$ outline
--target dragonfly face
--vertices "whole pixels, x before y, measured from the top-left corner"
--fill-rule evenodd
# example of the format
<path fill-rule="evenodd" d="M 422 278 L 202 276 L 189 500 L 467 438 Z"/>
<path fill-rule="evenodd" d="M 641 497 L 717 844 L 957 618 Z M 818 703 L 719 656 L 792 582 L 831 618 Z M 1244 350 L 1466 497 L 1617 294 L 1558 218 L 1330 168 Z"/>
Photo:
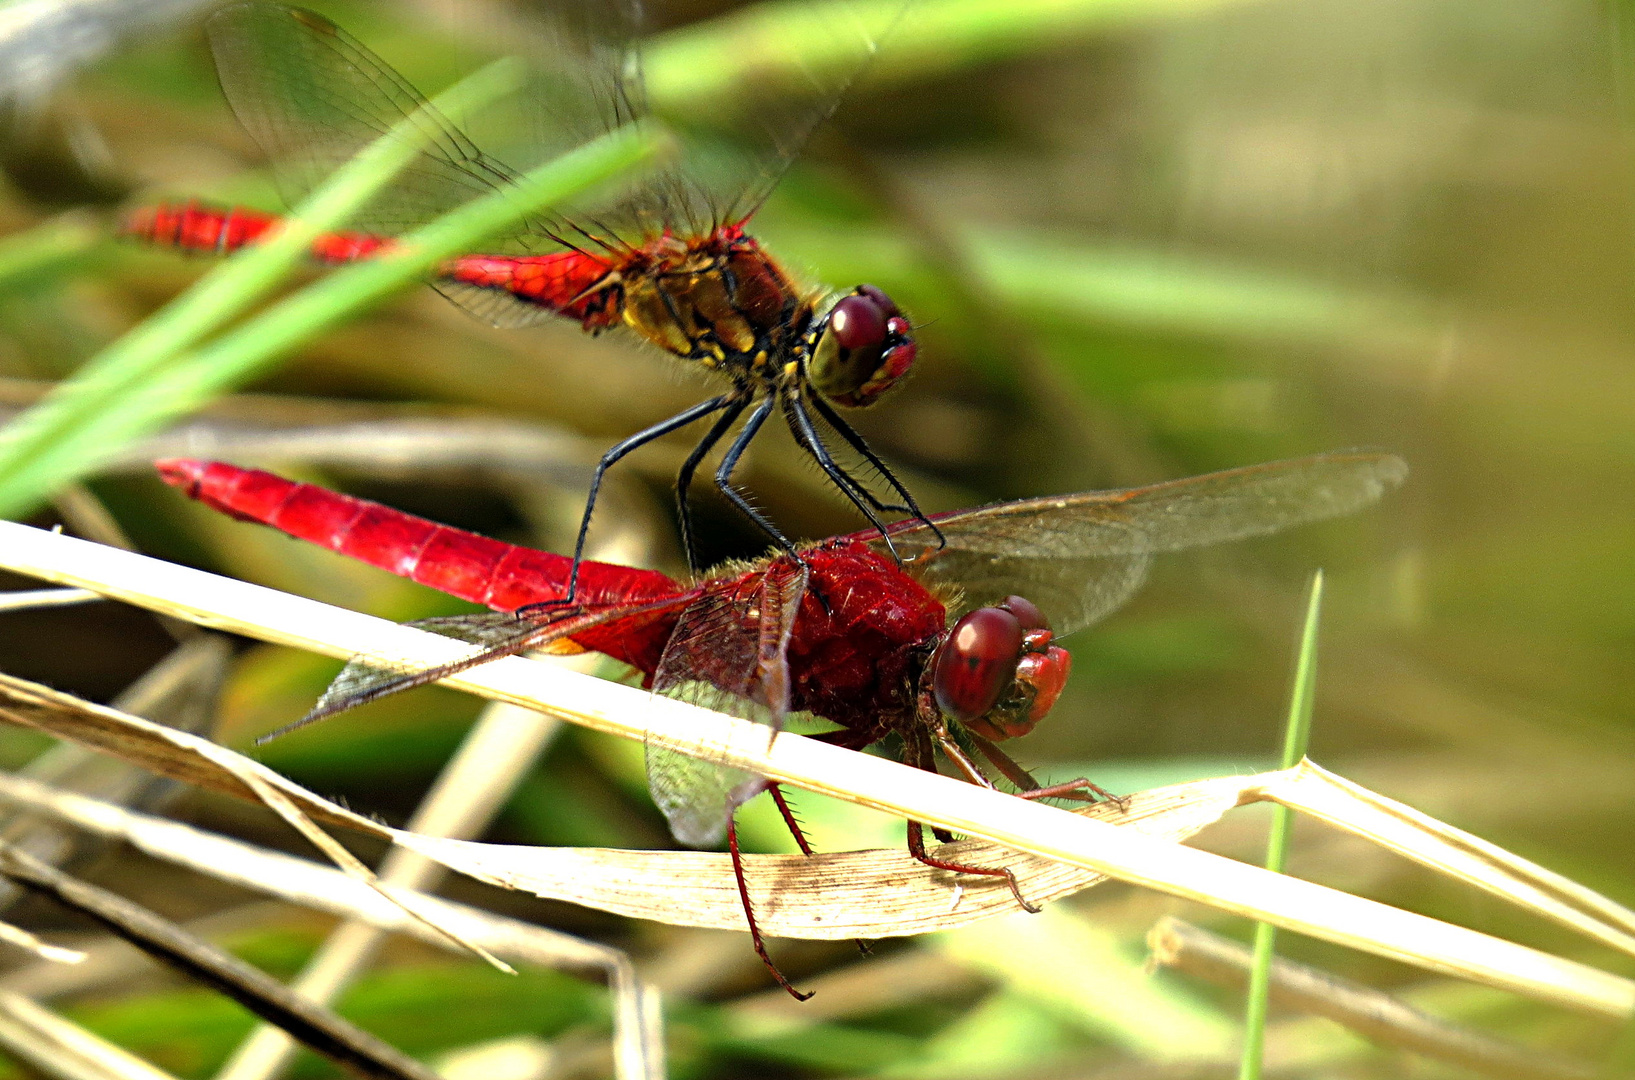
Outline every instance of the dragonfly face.
<path fill-rule="evenodd" d="M 822 396 L 844 406 L 861 408 L 872 404 L 908 374 L 918 353 L 911 325 L 884 291 L 870 285 L 862 285 L 836 302 L 814 330 L 816 343 L 807 367 L 811 385 Z"/>
<path fill-rule="evenodd" d="M 1026 734 L 1047 715 L 1065 686 L 1071 667 L 1070 653 L 1053 643 L 1053 635 L 1040 609 L 1022 597 L 1012 596 L 996 606 L 977 608 L 956 622 L 932 658 L 932 689 L 939 708 L 977 734 L 995 742 Z"/>

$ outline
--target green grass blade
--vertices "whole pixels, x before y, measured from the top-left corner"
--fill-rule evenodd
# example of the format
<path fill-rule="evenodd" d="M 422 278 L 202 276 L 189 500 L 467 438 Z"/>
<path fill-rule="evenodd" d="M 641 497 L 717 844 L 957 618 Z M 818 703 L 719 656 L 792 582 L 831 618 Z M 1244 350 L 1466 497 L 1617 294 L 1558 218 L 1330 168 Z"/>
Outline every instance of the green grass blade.
<path fill-rule="evenodd" d="M 0 458 L 0 517 L 26 512 L 57 487 L 87 473 L 126 443 L 154 431 L 262 370 L 290 349 L 406 285 L 421 280 L 437 264 L 527 217 L 654 159 L 669 143 L 657 127 L 633 125 L 599 138 L 530 172 L 517 182 L 458 209 L 404 238 L 388 256 L 349 265 L 247 322 L 209 347 L 178 357 L 136 383 L 123 382 L 118 395 L 85 412 L 73 429 L 59 432 L 30 459 L 7 474 Z"/>
<path fill-rule="evenodd" d="M 195 284 L 189 291 L 85 364 L 75 376 L 0 432 L 0 475 L 8 492 L 14 479 L 27 475 L 61 438 L 82 429 L 94 415 L 111 408 L 183 351 L 214 332 L 272 290 L 302 262 L 317 235 L 344 223 L 407 166 L 425 143 L 425 127 L 409 118 L 365 149 L 324 184 L 269 239 L 238 254 Z M 486 67 L 439 97 L 439 107 L 458 113 L 483 106 L 519 85 L 518 67 L 504 62 Z M 44 491 L 3 499 L 11 514 L 29 507 Z"/>
<path fill-rule="evenodd" d="M 1293 768 L 1305 757 L 1310 733 L 1316 670 L 1319 619 L 1323 588 L 1323 575 L 1320 569 L 1313 576 L 1308 595 L 1307 609 L 1294 675 L 1281 768 Z M 1261 1077 L 1271 969 L 1277 929 L 1269 923 L 1256 923 L 1245 1019 L 1245 1037 L 1239 1072 L 1239 1080 L 1257 1080 Z M 1284 869 L 1293 814 L 1287 807 L 1274 806 L 1265 867 L 1277 873 Z"/>
<path fill-rule="evenodd" d="M 870 70 L 870 79 L 908 80 L 1044 49 L 1058 49 L 1064 41 L 1180 17 L 1200 15 L 1244 0 L 1013 0 L 999 5 L 989 0 L 923 0 L 904 13 L 902 0 L 785 0 L 749 5 L 733 14 L 658 35 L 643 50 L 648 97 L 658 111 L 698 108 L 701 102 L 737 98 L 752 105 L 770 84 L 800 85 L 854 73 L 861 53 L 857 42 L 835 28 L 853 21 L 867 36 L 886 39 Z"/>

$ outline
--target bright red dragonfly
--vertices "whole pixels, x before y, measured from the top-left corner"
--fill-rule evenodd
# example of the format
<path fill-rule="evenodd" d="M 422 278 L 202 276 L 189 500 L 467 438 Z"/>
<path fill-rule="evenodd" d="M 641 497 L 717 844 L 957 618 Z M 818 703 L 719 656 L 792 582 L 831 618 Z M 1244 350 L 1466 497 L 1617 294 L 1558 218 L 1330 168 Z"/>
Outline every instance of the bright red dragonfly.
<path fill-rule="evenodd" d="M 584 561 L 574 604 L 564 605 L 573 560 L 484 538 L 352 497 L 227 464 L 174 459 L 157 464 L 166 481 L 217 510 L 274 528 L 499 612 L 426 621 L 421 626 L 480 645 L 466 659 L 437 669 L 402 673 L 353 664 L 301 723 L 495 658 L 527 650 L 598 651 L 638 669 L 651 689 L 781 728 L 787 713 L 805 713 L 839 725 L 818 739 L 858 750 L 896 733 L 908 764 L 935 772 L 938 751 L 966 780 L 991 787 L 978 756 L 1028 796 L 1098 789 L 1084 781 L 1042 788 L 996 744 L 1029 731 L 1049 712 L 1068 676 L 1070 659 L 1055 637 L 1084 628 L 1118 608 L 1139 588 L 1154 554 L 1261 535 L 1364 508 L 1406 478 L 1406 463 L 1390 454 L 1349 452 L 1270 463 L 1138 488 L 1040 498 L 936 515 L 942 545 L 927 524 L 909 521 L 891 527 L 904 563 L 895 562 L 873 531 L 843 536 L 686 585 L 656 571 Z M 726 832 L 755 949 L 781 984 L 799 996 L 768 958 L 744 885 L 733 818 L 736 806 L 768 789 L 802 850 L 811 851 L 775 782 L 649 745 L 649 787 L 679 841 L 712 847 Z M 951 863 L 927 852 L 920 823 L 908 823 L 908 846 L 915 859 L 945 870 L 1005 878 L 1021 904 L 1028 906 L 1009 870 Z"/>
<path fill-rule="evenodd" d="M 575 555 L 577 565 L 604 472 L 636 448 L 703 418 L 716 418 L 677 473 L 679 528 L 690 566 L 697 568 L 687 494 L 699 463 L 748 414 L 715 473 L 715 484 L 731 503 L 787 552 L 795 546 L 731 485 L 742 452 L 777 407 L 798 443 L 884 537 L 883 513 L 908 514 L 929 525 L 909 492 L 834 408 L 870 406 L 908 374 L 917 353 L 911 325 L 885 293 L 867 284 L 843 294 L 799 283 L 744 228 L 815 126 L 826 117 L 874 48 L 864 24 L 839 20 L 825 49 L 831 63 L 797 91 L 760 100 L 729 151 L 695 133 L 678 165 L 578 212 L 537 220 L 494 252 L 453 258 L 432 282 L 447 297 L 495 325 L 521 325 L 553 317 L 572 318 L 593 334 L 622 324 L 658 348 L 727 376 L 731 389 L 623 441 L 604 454 L 593 476 Z M 403 77 L 331 21 L 309 11 L 263 2 L 239 2 L 220 9 L 206 23 L 221 85 L 237 117 L 273 163 L 285 199 L 293 205 L 354 154 L 411 115 L 432 144 L 347 232 L 326 236 L 313 246 L 315 258 L 335 264 L 369 257 L 392 245 L 391 238 L 510 181 L 515 174 L 434 110 Z M 639 117 L 646 109 L 630 0 L 557 0 L 541 13 L 554 49 L 536 90 L 535 149 L 565 147 Z M 221 253 L 258 241 L 278 220 L 266 212 L 185 202 L 140 211 L 125 224 L 126 233 L 185 250 Z M 832 454 L 824 433 L 836 435 L 890 486 L 898 502 L 883 501 Z"/>

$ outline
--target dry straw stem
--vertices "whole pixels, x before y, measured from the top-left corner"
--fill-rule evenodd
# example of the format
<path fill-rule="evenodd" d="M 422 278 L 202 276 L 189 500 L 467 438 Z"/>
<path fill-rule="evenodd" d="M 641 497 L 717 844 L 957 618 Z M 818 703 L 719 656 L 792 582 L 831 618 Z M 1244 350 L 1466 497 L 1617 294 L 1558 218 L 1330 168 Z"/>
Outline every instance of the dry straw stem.
<path fill-rule="evenodd" d="M 769 741 L 766 728 L 522 658 L 506 658 L 445 679 L 450 686 L 553 714 L 601 731 L 636 738 L 961 833 L 1359 949 L 1587 1011 L 1624 1019 L 1635 1012 L 1635 982 L 1470 930 L 1151 837 L 1112 824 L 794 736 Z M 428 665 L 455 659 L 465 648 L 457 642 L 316 602 L 11 523 L 0 523 L 0 566 L 64 585 L 82 587 L 206 625 L 339 657 L 361 655 L 385 663 Z M 218 746 L 113 714 L 91 724 L 42 704 L 6 710 L 17 719 L 139 761 L 156 770 L 255 797 L 243 769 L 251 769 L 310 813 L 335 821 L 334 812 L 248 759 L 229 765 Z M 818 937 L 884 936 L 914 929 L 837 929 L 834 917 L 851 914 L 857 891 L 850 854 L 834 861 L 791 859 L 776 867 L 774 883 L 760 863 L 753 879 L 770 932 Z M 578 874 L 611 891 L 630 884 L 594 853 L 437 840 L 395 832 L 395 841 L 485 881 L 541 893 L 560 869 L 578 859 Z M 645 853 L 669 867 L 669 920 L 715 926 L 690 907 L 732 892 L 725 857 L 703 853 Z M 792 884 L 822 884 L 828 905 L 809 928 L 790 927 L 783 904 Z M 933 879 L 949 905 L 955 882 L 917 870 L 864 897 L 860 917 L 924 877 Z M 982 885 L 968 882 L 960 905 L 978 902 Z M 382 828 L 348 813 L 348 823 L 378 833 Z M 1612 902 L 1596 898 L 1596 910 L 1613 910 Z M 1602 941 L 1621 932 L 1605 926 Z M 618 910 L 604 898 L 592 905 Z"/>
<path fill-rule="evenodd" d="M 350 874 L 323 865 L 19 777 L 0 773 L 0 803 L 133 847 L 142 853 L 238 886 L 362 923 L 384 932 L 403 933 L 438 947 L 455 948 L 448 938 Z M 619 1077 L 662 1075 L 662 1053 L 656 1044 L 659 1019 L 653 989 L 639 981 L 629 959 L 618 950 L 535 925 L 384 883 L 387 892 L 412 901 L 417 911 L 458 937 L 517 963 L 595 971 L 606 977 L 619 1005 L 615 1012 L 616 1053 L 624 1057 Z"/>
<path fill-rule="evenodd" d="M 1408 1050 L 1503 1080 L 1595 1080 L 1597 1068 L 1500 1040 L 1433 1017 L 1392 996 L 1317 969 L 1282 959 L 1273 959 L 1270 988 L 1271 999 L 1284 1007 L 1330 1019 L 1374 1042 Z M 1164 917 L 1147 936 L 1154 962 L 1237 990 L 1248 982 L 1252 953 L 1248 947 L 1171 917 Z"/>
<path fill-rule="evenodd" d="M 256 1015 L 284 1027 L 314 1051 L 358 1075 L 383 1080 L 437 1080 L 434 1073 L 385 1042 L 296 995 L 266 973 L 186 932 L 174 923 L 118 895 L 65 874 L 10 845 L 0 844 L 0 874 L 94 921 L 161 962 L 231 998 Z"/>

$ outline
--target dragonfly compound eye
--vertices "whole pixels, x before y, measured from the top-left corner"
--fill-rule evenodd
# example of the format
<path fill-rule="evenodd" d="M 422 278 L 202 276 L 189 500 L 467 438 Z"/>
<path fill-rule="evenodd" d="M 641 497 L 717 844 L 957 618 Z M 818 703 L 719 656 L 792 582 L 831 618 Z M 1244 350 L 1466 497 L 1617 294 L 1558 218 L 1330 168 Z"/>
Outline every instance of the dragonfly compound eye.
<path fill-rule="evenodd" d="M 836 302 L 828 313 L 808 368 L 813 388 L 827 399 L 846 406 L 863 407 L 873 403 L 910 371 L 917 353 L 911 325 L 885 293 L 876 287 L 864 285 Z"/>
<path fill-rule="evenodd" d="M 984 607 L 970 612 L 957 621 L 934 658 L 933 690 L 939 706 L 947 715 L 968 724 L 987 714 L 1014 683 L 1024 644 L 1024 630 L 1015 615 L 999 607 Z"/>
<path fill-rule="evenodd" d="M 1071 654 L 1056 644 L 1039 608 L 1020 597 L 1009 597 L 1001 606 L 977 609 L 958 621 L 934 660 L 933 689 L 941 710 L 962 722 L 973 733 L 997 742 L 1027 734 L 1049 713 L 1065 687 L 1071 668 Z"/>

